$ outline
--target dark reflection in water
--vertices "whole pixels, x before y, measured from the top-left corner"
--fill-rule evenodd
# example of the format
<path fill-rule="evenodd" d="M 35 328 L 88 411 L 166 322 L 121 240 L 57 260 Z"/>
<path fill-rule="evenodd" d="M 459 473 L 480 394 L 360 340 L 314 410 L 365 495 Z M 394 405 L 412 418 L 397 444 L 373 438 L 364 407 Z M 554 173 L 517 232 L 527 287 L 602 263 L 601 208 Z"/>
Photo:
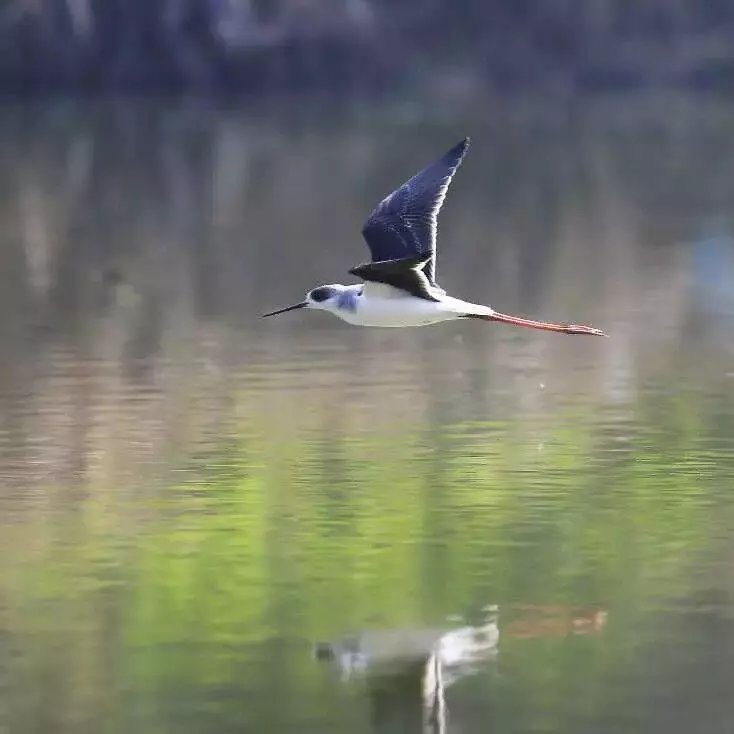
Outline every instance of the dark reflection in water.
<path fill-rule="evenodd" d="M 402 732 L 422 725 L 449 732 L 732 732 L 734 718 L 725 684 L 734 674 L 732 543 L 734 466 L 733 106 L 684 98 L 517 104 L 459 111 L 453 125 L 405 104 L 333 110 L 216 110 L 185 102 L 5 105 L 0 116 L 0 645 L 0 731 Z M 439 274 L 442 285 L 469 299 L 533 316 L 590 321 L 612 336 L 594 341 L 470 324 L 450 324 L 400 332 L 349 328 L 324 314 L 294 314 L 263 323 L 263 308 L 292 301 L 315 283 L 337 281 L 367 254 L 358 234 L 364 215 L 395 183 L 466 133 L 475 143 L 443 209 Z M 491 644 L 477 632 L 494 624 L 483 612 L 489 600 L 499 609 Z M 313 659 L 314 640 L 333 641 L 323 649 L 337 666 Z M 389 647 L 376 668 L 374 648 Z"/>
<path fill-rule="evenodd" d="M 317 659 L 331 662 L 344 682 L 359 680 L 366 682 L 366 693 L 369 700 L 372 724 L 377 731 L 428 732 L 437 734 L 447 731 L 449 715 L 453 725 L 461 721 L 461 709 L 453 716 L 446 708 L 446 690 L 466 677 L 485 674 L 498 655 L 500 646 L 499 611 L 497 605 L 489 605 L 482 610 L 482 618 L 479 624 L 430 629 L 367 630 L 334 643 L 320 642 L 315 647 Z M 508 610 L 510 619 L 504 626 L 504 635 L 513 638 L 535 638 L 601 633 L 606 624 L 607 613 L 598 609 L 575 609 L 562 605 L 540 606 L 534 605 L 516 606 Z"/>
<path fill-rule="evenodd" d="M 332 661 L 345 682 L 359 675 L 367 682 L 366 689 L 370 704 L 372 725 L 379 731 L 392 730 L 407 732 L 445 732 L 447 723 L 445 689 L 463 677 L 482 671 L 481 664 L 496 658 L 499 639 L 495 608 L 489 608 L 481 625 L 442 629 L 369 630 L 335 643 L 319 643 L 316 648 L 317 658 Z"/>

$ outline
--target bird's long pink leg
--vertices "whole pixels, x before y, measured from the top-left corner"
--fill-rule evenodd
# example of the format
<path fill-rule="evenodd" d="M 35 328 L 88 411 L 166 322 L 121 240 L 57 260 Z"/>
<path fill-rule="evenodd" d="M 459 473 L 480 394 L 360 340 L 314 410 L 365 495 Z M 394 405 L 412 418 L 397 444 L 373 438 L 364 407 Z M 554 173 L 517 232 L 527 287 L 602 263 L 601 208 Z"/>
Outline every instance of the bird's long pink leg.
<path fill-rule="evenodd" d="M 607 336 L 603 331 L 587 325 L 567 324 L 560 324 L 549 322 L 545 322 L 527 319 L 520 317 L 495 312 L 490 315 L 472 315 L 472 318 L 477 318 L 488 321 L 495 321 L 521 327 L 565 333 L 570 334 L 580 334 L 600 336 Z"/>

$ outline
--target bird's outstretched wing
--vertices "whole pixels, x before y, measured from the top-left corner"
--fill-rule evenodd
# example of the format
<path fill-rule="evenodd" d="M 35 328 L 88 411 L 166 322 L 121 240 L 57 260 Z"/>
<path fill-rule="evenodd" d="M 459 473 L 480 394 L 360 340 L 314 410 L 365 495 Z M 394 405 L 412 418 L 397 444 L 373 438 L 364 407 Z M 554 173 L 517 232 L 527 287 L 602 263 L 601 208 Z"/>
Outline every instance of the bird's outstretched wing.
<path fill-rule="evenodd" d="M 426 263 L 423 270 L 431 286 L 435 286 L 437 224 L 437 217 L 453 175 L 463 159 L 470 142 L 469 138 L 465 138 L 439 159 L 422 170 L 380 202 L 367 219 L 362 232 L 371 252 L 373 262 L 378 262 L 426 255 Z"/>

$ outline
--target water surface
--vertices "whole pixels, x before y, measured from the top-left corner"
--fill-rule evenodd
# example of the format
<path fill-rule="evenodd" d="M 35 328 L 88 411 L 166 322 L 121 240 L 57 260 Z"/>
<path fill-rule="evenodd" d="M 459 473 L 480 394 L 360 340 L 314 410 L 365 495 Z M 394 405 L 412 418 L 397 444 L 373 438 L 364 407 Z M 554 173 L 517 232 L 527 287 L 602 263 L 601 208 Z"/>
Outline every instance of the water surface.
<path fill-rule="evenodd" d="M 734 730 L 730 685 L 734 672 L 734 218 L 734 105 L 698 99 L 622 100 L 525 104 L 462 111 L 454 121 L 410 105 L 319 109 L 219 109 L 186 102 L 3 104 L 0 121 L 0 732 L 270 732 L 727 733 Z M 454 182 L 442 216 L 439 279 L 449 292 L 527 316 L 594 323 L 611 334 L 607 341 L 468 323 L 399 331 L 350 328 L 325 314 L 296 313 L 261 321 L 260 312 L 299 300 L 313 284 L 349 281 L 345 271 L 367 256 L 358 231 L 372 205 L 404 178 L 469 132 L 475 143 Z"/>

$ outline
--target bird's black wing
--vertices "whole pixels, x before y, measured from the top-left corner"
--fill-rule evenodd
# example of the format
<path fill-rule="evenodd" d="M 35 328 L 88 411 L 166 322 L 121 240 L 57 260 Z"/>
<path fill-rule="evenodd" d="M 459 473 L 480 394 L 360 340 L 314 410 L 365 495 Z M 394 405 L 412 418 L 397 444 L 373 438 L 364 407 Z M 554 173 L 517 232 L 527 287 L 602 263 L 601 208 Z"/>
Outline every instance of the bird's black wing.
<path fill-rule="evenodd" d="M 404 291 L 415 297 L 431 301 L 439 301 L 436 290 L 430 283 L 424 271 L 426 265 L 430 258 L 430 254 L 410 256 L 398 259 L 381 261 L 363 264 L 351 269 L 349 272 L 369 282 L 386 284 Z"/>
<path fill-rule="evenodd" d="M 424 271 L 430 285 L 435 286 L 437 222 L 437 217 L 453 175 L 463 159 L 470 142 L 469 138 L 465 138 L 439 159 L 425 168 L 380 202 L 370 215 L 363 228 L 362 233 L 370 249 L 373 262 L 395 260 L 418 255 L 427 255 Z"/>

